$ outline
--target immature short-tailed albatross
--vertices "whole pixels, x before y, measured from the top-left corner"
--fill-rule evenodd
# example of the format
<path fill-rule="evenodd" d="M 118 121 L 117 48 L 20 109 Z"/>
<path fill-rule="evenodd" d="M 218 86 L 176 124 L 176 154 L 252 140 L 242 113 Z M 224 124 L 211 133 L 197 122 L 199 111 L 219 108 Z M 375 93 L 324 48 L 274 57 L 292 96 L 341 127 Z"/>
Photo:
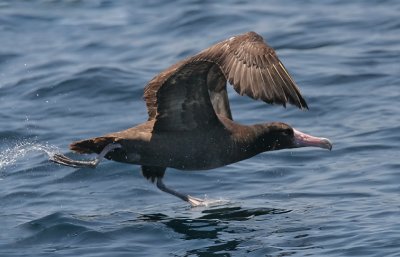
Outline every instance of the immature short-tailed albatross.
<path fill-rule="evenodd" d="M 328 139 L 314 137 L 298 131 L 286 124 L 278 122 L 265 123 L 248 126 L 235 123 L 232 118 L 226 87 L 227 80 L 239 94 L 267 102 L 286 106 L 287 102 L 301 109 L 308 109 L 307 104 L 295 83 L 271 47 L 266 44 L 261 36 L 254 32 L 250 32 L 235 36 L 214 45 L 193 56 L 170 67 L 152 79 L 145 88 L 144 94 L 149 116 L 148 121 L 126 130 L 72 143 L 70 149 L 79 153 L 98 153 L 97 159 L 89 161 L 77 161 L 60 154 L 55 154 L 51 161 L 76 168 L 95 168 L 103 157 L 115 161 L 141 165 L 143 176 L 155 183 L 159 189 L 178 197 L 194 206 L 203 204 L 202 200 L 175 191 L 165 186 L 162 180 L 167 167 L 183 170 L 204 170 L 216 168 L 246 159 L 265 151 L 312 146 L 331 149 L 332 145 Z"/>

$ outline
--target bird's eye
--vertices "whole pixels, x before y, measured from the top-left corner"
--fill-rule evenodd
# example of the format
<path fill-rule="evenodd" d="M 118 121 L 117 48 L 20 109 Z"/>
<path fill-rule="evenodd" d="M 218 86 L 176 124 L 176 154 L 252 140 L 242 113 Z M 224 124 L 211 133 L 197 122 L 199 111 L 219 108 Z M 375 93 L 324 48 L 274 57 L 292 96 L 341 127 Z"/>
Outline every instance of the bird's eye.
<path fill-rule="evenodd" d="M 285 130 L 281 133 L 285 136 L 289 136 L 292 135 L 292 130 L 288 129 Z"/>

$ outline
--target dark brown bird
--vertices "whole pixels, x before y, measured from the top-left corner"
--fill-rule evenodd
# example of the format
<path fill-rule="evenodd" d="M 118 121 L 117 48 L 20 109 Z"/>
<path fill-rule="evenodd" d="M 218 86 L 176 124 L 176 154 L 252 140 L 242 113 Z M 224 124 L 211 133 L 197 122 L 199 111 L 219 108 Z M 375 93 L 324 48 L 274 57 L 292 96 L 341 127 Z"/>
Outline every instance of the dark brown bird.
<path fill-rule="evenodd" d="M 328 139 L 314 137 L 298 131 L 286 124 L 277 122 L 258 124 L 249 126 L 239 124 L 233 121 L 226 88 L 227 80 L 238 93 L 273 104 L 279 104 L 285 106 L 288 102 L 302 109 L 308 109 L 307 104 L 295 83 L 273 49 L 264 42 L 262 37 L 253 31 L 235 36 L 214 45 L 193 56 L 170 67 L 152 79 L 144 89 L 144 94 L 149 116 L 148 121 L 126 130 L 72 143 L 70 149 L 79 153 L 98 153 L 97 159 L 90 161 L 77 161 L 60 154 L 53 155 L 52 161 L 61 164 L 77 168 L 89 167 L 94 169 L 103 157 L 115 161 L 141 165 L 143 176 L 155 183 L 159 189 L 189 202 L 192 206 L 201 205 L 203 200 L 177 192 L 165 186 L 162 180 L 167 167 L 183 170 L 203 170 L 216 168 L 246 159 L 265 151 L 312 146 L 331 149 L 332 145 Z"/>

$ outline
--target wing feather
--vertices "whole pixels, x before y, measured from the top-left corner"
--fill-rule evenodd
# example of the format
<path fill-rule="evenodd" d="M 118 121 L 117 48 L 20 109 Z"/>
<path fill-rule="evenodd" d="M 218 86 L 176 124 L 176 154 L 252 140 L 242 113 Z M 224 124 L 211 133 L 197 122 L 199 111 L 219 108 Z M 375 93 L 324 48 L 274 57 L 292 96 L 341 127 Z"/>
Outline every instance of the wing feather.
<path fill-rule="evenodd" d="M 245 94 L 252 98 L 260 99 L 268 103 L 274 103 L 286 106 L 286 103 L 290 103 L 302 109 L 308 109 L 307 104 L 294 81 L 278 58 L 273 48 L 266 44 L 261 36 L 254 32 L 249 32 L 244 34 L 232 37 L 215 45 L 210 48 L 205 50 L 198 55 L 200 58 L 209 60 L 215 62 L 221 69 L 229 82 L 239 94 Z M 214 53 L 218 51 L 220 54 L 218 59 L 213 59 L 213 55 L 210 52 Z"/>
<path fill-rule="evenodd" d="M 268 103 L 279 104 L 285 106 L 288 102 L 302 109 L 308 109 L 307 104 L 295 82 L 277 56 L 273 48 L 266 44 L 261 36 L 254 32 L 249 32 L 244 34 L 235 36 L 214 45 L 193 56 L 174 65 L 162 72 L 151 80 L 145 88 L 144 95 L 148 110 L 149 120 L 156 119 L 156 124 L 161 124 L 158 128 L 175 129 L 182 127 L 186 124 L 186 130 L 217 122 L 215 113 L 232 119 L 226 88 L 226 81 L 233 85 L 234 90 L 242 95 L 246 95 L 254 99 L 260 99 Z M 192 94 L 201 99 L 194 99 Z M 202 110 L 207 113 L 201 114 Z"/>

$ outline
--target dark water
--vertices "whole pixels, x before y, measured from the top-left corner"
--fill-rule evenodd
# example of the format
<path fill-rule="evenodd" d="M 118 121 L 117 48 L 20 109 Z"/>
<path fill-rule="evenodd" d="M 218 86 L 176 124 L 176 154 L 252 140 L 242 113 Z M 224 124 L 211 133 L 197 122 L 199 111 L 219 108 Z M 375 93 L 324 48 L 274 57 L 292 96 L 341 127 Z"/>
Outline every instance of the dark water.
<path fill-rule="evenodd" d="M 0 256 L 400 256 L 400 1 L 381 1 L 310 0 L 294 1 L 75 1 L 10 1 L 0 1 Z M 284 121 L 305 132 L 330 138 L 335 144 L 332 152 L 316 149 L 297 149 L 263 154 L 242 162 L 207 172 L 185 172 L 169 169 L 165 182 L 179 190 L 222 202 L 207 207 L 189 208 L 184 202 L 160 192 L 140 175 L 139 167 L 105 161 L 95 170 L 83 169 L 77 170 L 49 163 L 47 154 L 60 151 L 69 154 L 67 146 L 72 141 L 126 128 L 145 120 L 147 113 L 141 97 L 145 83 L 167 66 L 220 40 L 250 30 L 258 32 L 273 46 L 300 86 L 310 106 L 309 112 L 266 105 L 231 93 L 234 115 L 239 122 L 248 123 L 276 120 Z"/>

